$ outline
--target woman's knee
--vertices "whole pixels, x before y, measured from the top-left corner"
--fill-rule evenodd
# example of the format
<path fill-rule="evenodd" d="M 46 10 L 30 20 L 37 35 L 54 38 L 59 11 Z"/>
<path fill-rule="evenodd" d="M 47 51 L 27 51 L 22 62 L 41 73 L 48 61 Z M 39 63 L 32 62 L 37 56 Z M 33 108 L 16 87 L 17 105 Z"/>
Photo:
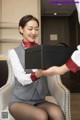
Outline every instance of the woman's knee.
<path fill-rule="evenodd" d="M 50 118 L 54 118 L 56 120 L 56 119 L 59 120 L 64 120 L 64 114 L 62 110 L 58 105 L 54 105 L 54 106 L 50 108 L 48 112 L 49 112 L 49 114 Z"/>
<path fill-rule="evenodd" d="M 40 112 L 39 110 L 38 118 L 39 116 L 38 120 L 48 120 L 48 113 L 46 111 L 42 110 Z"/>

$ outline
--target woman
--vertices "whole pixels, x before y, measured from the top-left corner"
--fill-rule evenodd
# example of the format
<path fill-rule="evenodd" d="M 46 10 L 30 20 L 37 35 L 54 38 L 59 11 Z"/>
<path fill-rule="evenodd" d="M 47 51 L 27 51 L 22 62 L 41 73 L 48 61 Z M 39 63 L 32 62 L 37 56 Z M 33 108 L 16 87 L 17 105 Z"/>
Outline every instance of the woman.
<path fill-rule="evenodd" d="M 10 50 L 9 51 L 9 59 L 11 63 L 15 78 L 15 84 L 12 97 L 11 97 L 9 106 L 9 110 L 12 115 L 15 119 L 16 120 L 65 120 L 64 115 L 62 111 L 58 105 L 45 101 L 45 97 L 46 95 L 50 95 L 47 85 L 47 81 L 44 73 L 43 70 L 25 69 L 25 49 L 29 48 L 29 47 L 38 45 L 35 41 L 39 33 L 39 23 L 37 19 L 33 16 L 31 15 L 27 15 L 23 17 L 22 17 L 20 21 L 19 22 L 19 31 L 23 38 L 22 42 L 20 46 L 14 49 Z"/>

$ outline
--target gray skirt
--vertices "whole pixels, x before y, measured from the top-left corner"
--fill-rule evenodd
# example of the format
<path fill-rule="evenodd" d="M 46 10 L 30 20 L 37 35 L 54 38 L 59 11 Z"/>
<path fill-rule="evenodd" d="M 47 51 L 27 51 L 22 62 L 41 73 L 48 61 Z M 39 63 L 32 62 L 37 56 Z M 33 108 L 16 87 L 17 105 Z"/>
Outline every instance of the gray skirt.
<path fill-rule="evenodd" d="M 12 104 L 17 103 L 22 103 L 34 105 L 34 106 L 40 103 L 46 102 L 45 101 L 45 99 L 40 99 L 28 100 L 23 100 L 14 95 L 12 95 L 10 99 L 8 107 L 9 105 L 9 108 Z"/>

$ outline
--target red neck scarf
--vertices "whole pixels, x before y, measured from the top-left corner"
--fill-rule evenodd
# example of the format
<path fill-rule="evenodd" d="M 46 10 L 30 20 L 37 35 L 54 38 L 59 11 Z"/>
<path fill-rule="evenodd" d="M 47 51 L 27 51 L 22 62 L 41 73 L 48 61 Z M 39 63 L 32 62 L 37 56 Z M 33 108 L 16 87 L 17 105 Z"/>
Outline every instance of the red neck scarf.
<path fill-rule="evenodd" d="M 25 42 L 23 39 L 22 41 L 23 45 L 28 48 L 32 47 L 33 46 L 38 46 L 39 44 L 35 42 Z"/>

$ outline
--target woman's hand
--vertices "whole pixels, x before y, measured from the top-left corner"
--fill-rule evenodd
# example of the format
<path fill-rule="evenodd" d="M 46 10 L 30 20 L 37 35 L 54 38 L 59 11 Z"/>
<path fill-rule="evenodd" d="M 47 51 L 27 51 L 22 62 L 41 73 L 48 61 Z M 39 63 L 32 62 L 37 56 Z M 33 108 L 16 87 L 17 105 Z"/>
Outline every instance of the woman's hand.
<path fill-rule="evenodd" d="M 43 75 L 43 71 L 44 70 L 40 69 L 36 71 L 35 74 L 36 77 L 39 78 L 45 75 Z"/>
<path fill-rule="evenodd" d="M 35 74 L 37 78 L 44 76 L 49 76 L 56 75 L 57 74 L 62 75 L 69 71 L 70 71 L 68 67 L 67 68 L 66 64 L 65 64 L 61 66 L 53 66 L 45 70 L 43 70 L 41 69 L 36 71 Z"/>
<path fill-rule="evenodd" d="M 58 67 L 54 66 L 52 67 L 51 67 L 45 70 L 41 69 L 37 70 L 35 73 L 36 77 L 38 78 L 44 76 L 51 76 L 57 74 L 57 68 Z"/>

